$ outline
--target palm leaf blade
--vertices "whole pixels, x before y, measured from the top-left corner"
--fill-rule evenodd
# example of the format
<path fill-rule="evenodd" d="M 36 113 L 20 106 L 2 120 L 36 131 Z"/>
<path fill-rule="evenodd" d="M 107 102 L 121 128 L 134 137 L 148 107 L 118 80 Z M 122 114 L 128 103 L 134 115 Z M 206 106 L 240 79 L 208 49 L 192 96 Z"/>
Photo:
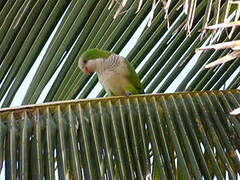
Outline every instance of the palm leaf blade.
<path fill-rule="evenodd" d="M 48 103 L 40 105 L 22 107 L 14 109 L 8 108 L 0 110 L 1 124 L 13 124 L 6 127 L 6 133 L 0 137 L 10 140 L 10 149 L 6 149 L 7 153 L 11 153 L 10 160 L 4 155 L 5 167 L 12 172 L 12 176 L 17 177 L 23 175 L 31 174 L 26 165 L 32 159 L 28 156 L 38 157 L 37 170 L 32 176 L 53 178 L 57 169 L 59 176 L 67 178 L 75 177 L 80 180 L 87 177 L 91 179 L 98 178 L 108 179 L 108 177 L 134 179 L 151 175 L 160 179 L 175 178 L 199 179 L 203 177 L 210 178 L 214 176 L 221 178 L 225 177 L 227 171 L 230 178 L 235 178 L 240 169 L 240 162 L 237 153 L 239 145 L 238 138 L 240 134 L 239 129 L 240 124 L 236 117 L 228 116 L 229 112 L 239 106 L 240 91 L 236 90 L 229 91 L 210 91 L 190 93 L 133 96 L 126 99 L 121 97 L 71 101 L 67 102 Z M 40 148 L 47 155 L 46 166 L 46 172 L 42 170 L 43 157 L 40 152 Z M 22 148 L 27 149 L 35 145 L 37 151 L 29 155 L 23 152 Z M 9 168 L 8 163 L 12 168 L 17 161 L 22 162 L 21 169 Z M 16 156 L 18 142 L 22 144 L 20 156 Z M 31 141 L 25 141 L 30 134 L 36 134 Z M 42 142 L 40 134 L 46 134 L 46 138 Z M 17 128 L 22 137 L 16 138 Z M 25 120 L 19 124 L 18 116 Z M 77 172 L 73 171 L 78 167 L 82 170 Z M 139 125 L 142 117 L 147 118 Z M 71 145 L 66 144 L 69 136 Z M 39 123 L 45 127 L 40 130 Z M 169 163 L 173 160 L 178 163 Z M 170 137 L 171 141 L 167 141 Z"/>

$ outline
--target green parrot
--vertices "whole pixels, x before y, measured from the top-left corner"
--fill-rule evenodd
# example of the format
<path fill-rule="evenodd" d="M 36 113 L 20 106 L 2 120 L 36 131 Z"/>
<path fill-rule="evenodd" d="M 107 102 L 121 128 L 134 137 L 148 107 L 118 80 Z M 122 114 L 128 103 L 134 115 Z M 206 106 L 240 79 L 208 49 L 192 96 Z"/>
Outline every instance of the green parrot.
<path fill-rule="evenodd" d="M 79 66 L 83 73 L 89 75 L 94 72 L 96 72 L 99 80 L 102 85 L 110 97 L 111 96 L 118 96 L 122 95 L 127 96 L 133 94 L 140 94 L 144 93 L 142 85 L 139 78 L 132 65 L 127 60 L 120 56 L 108 51 L 98 49 L 89 49 L 84 52 L 81 56 L 79 60 Z"/>

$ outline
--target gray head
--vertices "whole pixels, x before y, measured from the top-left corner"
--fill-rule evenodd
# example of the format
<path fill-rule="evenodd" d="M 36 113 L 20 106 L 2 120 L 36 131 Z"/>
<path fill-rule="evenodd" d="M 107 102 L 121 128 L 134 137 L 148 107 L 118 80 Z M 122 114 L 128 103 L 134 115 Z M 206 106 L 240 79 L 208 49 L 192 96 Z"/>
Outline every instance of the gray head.
<path fill-rule="evenodd" d="M 96 71 L 96 61 L 101 59 L 104 60 L 108 58 L 111 54 L 114 54 L 111 52 L 107 51 L 94 48 L 95 49 L 89 49 L 82 53 L 81 57 L 80 57 L 78 65 L 82 72 L 88 75 L 92 74 L 91 73 Z"/>

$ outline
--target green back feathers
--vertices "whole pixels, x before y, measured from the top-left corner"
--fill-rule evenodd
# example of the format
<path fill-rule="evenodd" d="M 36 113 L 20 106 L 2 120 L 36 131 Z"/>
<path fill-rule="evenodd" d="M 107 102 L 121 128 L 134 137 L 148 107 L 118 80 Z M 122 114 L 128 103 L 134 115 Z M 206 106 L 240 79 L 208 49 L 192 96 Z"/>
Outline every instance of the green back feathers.
<path fill-rule="evenodd" d="M 96 59 L 101 58 L 105 59 L 109 57 L 112 53 L 112 52 L 107 51 L 98 49 L 96 48 L 92 49 L 89 49 L 84 52 L 81 56 L 81 58 L 85 60 Z"/>
<path fill-rule="evenodd" d="M 129 73 L 127 77 L 127 78 L 132 85 L 133 85 L 134 89 L 134 94 L 137 94 L 144 93 L 144 89 L 142 84 L 141 83 L 139 78 L 134 68 L 130 63 L 129 61 L 125 60 L 124 62 L 126 63 L 129 71 Z"/>

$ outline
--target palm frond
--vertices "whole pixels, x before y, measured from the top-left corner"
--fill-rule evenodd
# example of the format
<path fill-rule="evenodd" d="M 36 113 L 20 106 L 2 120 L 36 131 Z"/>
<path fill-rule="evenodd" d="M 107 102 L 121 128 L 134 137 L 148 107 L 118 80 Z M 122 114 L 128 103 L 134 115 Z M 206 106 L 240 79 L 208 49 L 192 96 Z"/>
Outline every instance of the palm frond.
<path fill-rule="evenodd" d="M 198 31 L 204 27 L 218 23 L 225 22 L 226 18 L 233 19 L 238 16 L 229 17 L 233 12 L 237 10 L 237 6 L 229 1 L 223 3 L 215 2 L 205 1 L 156 1 L 153 12 L 152 1 L 121 1 L 123 8 L 116 18 L 113 18 L 120 4 L 113 1 L 104 0 L 98 1 L 72 1 L 68 0 L 62 1 L 49 1 L 43 0 L 36 3 L 22 0 L 26 4 L 13 3 L 6 1 L 2 1 L 0 15 L 3 19 L 1 26 L 1 33 L 0 37 L 2 50 L 0 54 L 1 69 L 0 74 L 0 98 L 2 107 L 13 105 L 15 100 L 19 98 L 20 88 L 27 89 L 20 97 L 22 104 L 90 97 L 104 96 L 105 92 L 99 88 L 96 75 L 89 77 L 83 76 L 77 66 L 78 57 L 85 49 L 97 47 L 119 53 L 127 58 L 137 70 L 148 93 L 181 91 L 190 90 L 201 90 L 200 86 L 196 86 L 196 82 L 200 82 L 206 73 L 215 78 L 222 77 L 225 81 L 208 87 L 208 89 L 223 88 L 225 83 L 239 87 L 236 76 L 236 64 L 228 74 L 224 74 L 225 66 L 208 73 L 202 70 L 205 65 L 227 53 L 219 51 L 195 53 L 195 49 L 212 42 L 227 41 L 228 34 L 225 30 L 215 34 L 205 29 L 206 33 L 202 40 Z M 221 8 L 214 12 L 220 16 L 215 18 L 208 6 Z M 238 40 L 239 33 L 235 29 L 232 33 L 232 39 Z M 187 16 L 179 9 L 184 3 L 188 13 Z M 152 12 L 151 27 L 147 27 L 148 18 Z M 190 34 L 186 34 L 186 28 L 191 26 L 188 30 Z M 206 9 L 210 11 L 205 15 Z M 40 61 L 40 66 L 36 64 Z"/>
<path fill-rule="evenodd" d="M 60 177 L 74 179 L 143 179 L 147 176 L 160 179 L 174 179 L 178 178 L 189 179 L 215 178 L 222 179 L 229 178 L 236 179 L 240 172 L 239 149 L 239 138 L 240 134 L 239 121 L 236 117 L 227 115 L 239 105 L 240 93 L 237 89 L 229 91 L 211 91 L 187 93 L 132 96 L 128 98 L 118 97 L 93 99 L 89 100 L 77 100 L 24 106 L 17 108 L 0 109 L 0 167 L 5 169 L 5 176 L 15 178 L 31 178 L 36 179 Z"/>

